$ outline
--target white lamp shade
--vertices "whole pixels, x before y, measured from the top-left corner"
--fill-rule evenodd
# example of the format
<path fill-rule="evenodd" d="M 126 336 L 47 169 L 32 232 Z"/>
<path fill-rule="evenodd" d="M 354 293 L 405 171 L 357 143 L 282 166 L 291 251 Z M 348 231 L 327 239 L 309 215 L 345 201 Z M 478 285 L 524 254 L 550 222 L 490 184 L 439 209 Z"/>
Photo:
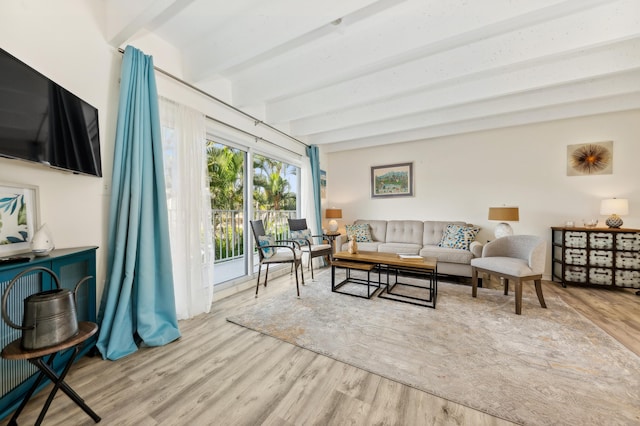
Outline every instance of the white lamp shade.
<path fill-rule="evenodd" d="M 619 215 L 627 215 L 629 212 L 628 199 L 621 199 L 614 198 L 602 200 L 601 205 L 600 214 L 605 215 L 610 215 L 614 214 Z"/>

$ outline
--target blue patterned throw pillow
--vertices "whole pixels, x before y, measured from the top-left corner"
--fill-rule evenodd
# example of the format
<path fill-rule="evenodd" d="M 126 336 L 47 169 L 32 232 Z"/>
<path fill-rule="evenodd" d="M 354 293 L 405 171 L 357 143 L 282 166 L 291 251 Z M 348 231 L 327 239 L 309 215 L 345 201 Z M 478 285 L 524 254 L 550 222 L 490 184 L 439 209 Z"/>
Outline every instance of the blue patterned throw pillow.
<path fill-rule="evenodd" d="M 371 242 L 372 240 L 369 224 L 355 224 L 353 225 L 345 225 L 345 227 L 348 239 L 351 240 L 352 237 L 355 236 L 357 242 Z"/>
<path fill-rule="evenodd" d="M 469 250 L 470 243 L 474 241 L 476 236 L 480 229 L 479 227 L 471 226 L 465 226 L 450 224 L 449 223 L 438 246 L 464 250 Z"/>
<path fill-rule="evenodd" d="M 291 231 L 291 239 L 298 242 L 301 246 L 305 246 L 309 244 L 309 241 L 311 241 L 311 231 L 308 229 L 304 229 L 306 230 Z"/>
<path fill-rule="evenodd" d="M 266 235 L 264 236 L 260 236 L 258 237 L 260 248 L 263 254 L 264 258 L 268 258 L 272 257 L 275 253 L 275 249 L 272 247 L 262 247 L 264 246 L 275 245 L 275 239 L 273 235 Z"/>

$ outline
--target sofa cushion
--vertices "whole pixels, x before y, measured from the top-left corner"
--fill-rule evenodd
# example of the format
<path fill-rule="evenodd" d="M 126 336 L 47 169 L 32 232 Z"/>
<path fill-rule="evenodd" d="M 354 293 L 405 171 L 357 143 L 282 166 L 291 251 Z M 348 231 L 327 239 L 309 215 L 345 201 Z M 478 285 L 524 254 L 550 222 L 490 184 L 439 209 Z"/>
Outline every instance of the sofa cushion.
<path fill-rule="evenodd" d="M 422 221 L 402 220 L 390 220 L 387 224 L 386 236 L 384 241 L 387 243 L 409 243 L 421 246 L 424 232 L 424 225 Z"/>
<path fill-rule="evenodd" d="M 424 246 L 431 245 L 438 245 L 440 242 L 448 225 L 451 224 L 459 225 L 463 226 L 467 225 L 466 222 L 456 221 L 424 221 L 424 235 L 422 243 Z"/>
<path fill-rule="evenodd" d="M 348 239 L 349 241 L 355 236 L 357 242 L 371 242 L 372 240 L 369 224 L 364 223 L 362 224 L 346 225 L 345 227 Z"/>
<path fill-rule="evenodd" d="M 440 247 L 444 247 L 462 250 L 469 250 L 469 246 L 472 241 L 474 241 L 476 236 L 479 231 L 479 227 L 471 226 L 464 226 L 453 224 L 447 225 L 447 227 L 439 244 Z"/>
<path fill-rule="evenodd" d="M 386 220 L 365 220 L 359 219 L 355 221 L 354 220 L 354 224 L 369 224 L 371 235 L 373 241 L 380 241 L 385 242 L 387 222 Z"/>
<path fill-rule="evenodd" d="M 368 251 L 377 252 L 379 247 L 384 242 L 375 241 L 371 241 L 373 242 L 361 242 L 363 243 L 358 242 L 358 251 Z M 346 243 L 342 245 L 342 251 L 347 251 L 348 249 L 348 243 Z"/>
<path fill-rule="evenodd" d="M 473 254 L 467 250 L 462 250 L 443 247 L 440 247 L 436 245 L 430 245 L 422 247 L 418 254 L 423 257 L 434 257 L 438 258 L 438 262 L 443 262 L 463 264 L 469 264 L 473 258 Z"/>
<path fill-rule="evenodd" d="M 405 243 L 383 243 L 378 246 L 378 251 L 387 253 L 410 254 L 415 254 L 417 255 L 422 247 L 423 246 L 419 244 Z"/>

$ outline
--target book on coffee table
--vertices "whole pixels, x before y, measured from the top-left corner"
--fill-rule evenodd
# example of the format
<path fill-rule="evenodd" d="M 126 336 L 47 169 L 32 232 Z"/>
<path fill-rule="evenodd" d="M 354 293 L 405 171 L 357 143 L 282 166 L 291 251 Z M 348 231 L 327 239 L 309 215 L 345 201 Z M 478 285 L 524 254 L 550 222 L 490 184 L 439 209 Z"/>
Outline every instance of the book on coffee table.
<path fill-rule="evenodd" d="M 419 255 L 405 254 L 399 254 L 399 257 L 405 259 L 420 259 L 423 257 Z"/>

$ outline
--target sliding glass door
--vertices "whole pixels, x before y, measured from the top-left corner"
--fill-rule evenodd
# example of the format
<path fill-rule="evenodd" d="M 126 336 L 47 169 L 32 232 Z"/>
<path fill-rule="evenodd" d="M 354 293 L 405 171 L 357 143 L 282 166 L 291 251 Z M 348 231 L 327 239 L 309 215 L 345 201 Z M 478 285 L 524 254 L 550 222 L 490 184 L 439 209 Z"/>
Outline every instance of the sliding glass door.
<path fill-rule="evenodd" d="M 218 138 L 210 136 L 207 146 L 208 177 L 211 196 L 212 222 L 215 247 L 214 285 L 231 282 L 256 272 L 258 257 L 255 251 L 249 220 L 262 219 L 268 233 L 274 235 L 279 239 L 288 238 L 289 234 L 287 219 L 298 217 L 299 209 L 300 168 L 286 161 L 264 153 L 258 153 L 247 147 Z"/>
<path fill-rule="evenodd" d="M 215 254 L 214 285 L 247 275 L 247 260 L 245 254 L 244 236 L 246 231 L 245 220 L 247 210 L 246 199 L 246 170 L 247 152 L 213 141 L 207 141 L 207 164 L 209 179 L 209 185 L 211 194 L 212 222 L 214 236 Z"/>

